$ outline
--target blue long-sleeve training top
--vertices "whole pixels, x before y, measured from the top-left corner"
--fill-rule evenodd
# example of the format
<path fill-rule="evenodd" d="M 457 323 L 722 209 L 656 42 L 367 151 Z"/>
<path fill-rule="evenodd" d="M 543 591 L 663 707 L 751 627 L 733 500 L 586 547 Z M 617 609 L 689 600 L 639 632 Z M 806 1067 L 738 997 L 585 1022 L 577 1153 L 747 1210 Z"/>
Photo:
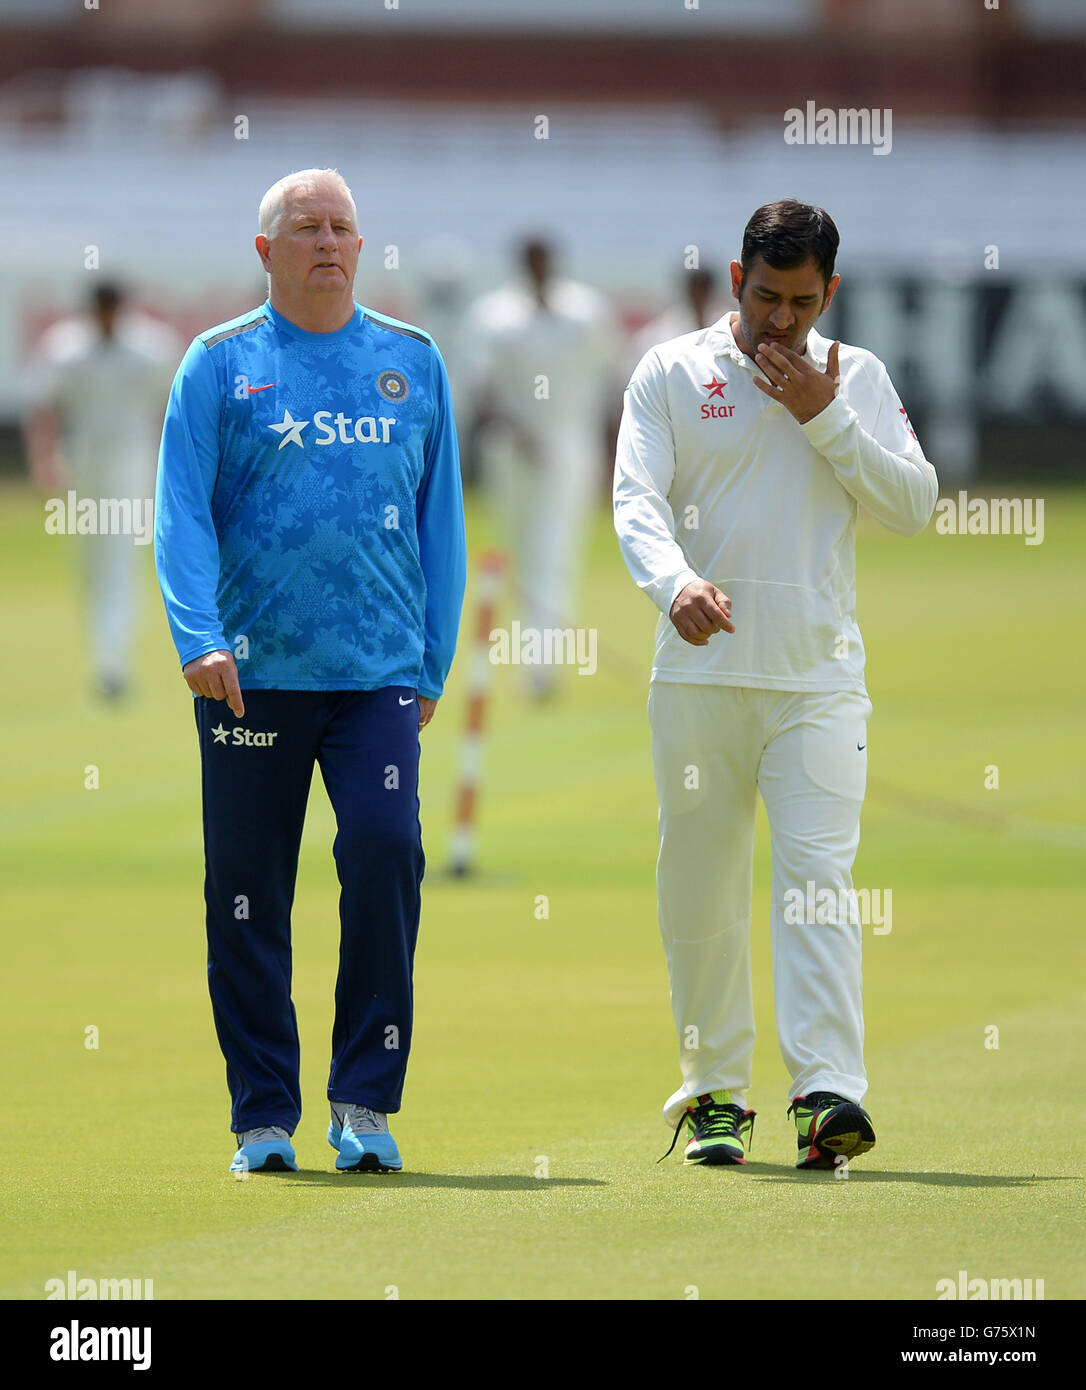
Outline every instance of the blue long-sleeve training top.
<path fill-rule="evenodd" d="M 367 690 L 403 684 L 430 698 L 440 697 L 453 658 L 465 587 L 466 550 L 460 465 L 447 376 L 439 351 L 426 332 L 359 306 L 342 330 L 318 334 L 300 329 L 266 304 L 200 335 L 192 342 L 176 374 L 164 422 L 156 493 L 155 558 L 171 632 L 182 665 L 215 649 L 234 652 L 242 689 Z"/>

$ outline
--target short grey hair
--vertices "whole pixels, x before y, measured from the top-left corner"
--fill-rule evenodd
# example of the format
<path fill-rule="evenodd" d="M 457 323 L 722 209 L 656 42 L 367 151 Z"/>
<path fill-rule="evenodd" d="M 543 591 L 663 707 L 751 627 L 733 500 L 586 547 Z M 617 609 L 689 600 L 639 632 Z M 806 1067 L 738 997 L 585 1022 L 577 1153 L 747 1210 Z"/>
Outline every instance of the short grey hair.
<path fill-rule="evenodd" d="M 337 169 L 331 168 L 313 168 L 286 175 L 270 187 L 261 199 L 258 215 L 259 232 L 269 238 L 273 236 L 284 213 L 287 195 L 300 187 L 311 187 L 318 183 L 330 180 L 338 183 L 349 201 L 357 225 L 357 212 L 351 190 Z"/>

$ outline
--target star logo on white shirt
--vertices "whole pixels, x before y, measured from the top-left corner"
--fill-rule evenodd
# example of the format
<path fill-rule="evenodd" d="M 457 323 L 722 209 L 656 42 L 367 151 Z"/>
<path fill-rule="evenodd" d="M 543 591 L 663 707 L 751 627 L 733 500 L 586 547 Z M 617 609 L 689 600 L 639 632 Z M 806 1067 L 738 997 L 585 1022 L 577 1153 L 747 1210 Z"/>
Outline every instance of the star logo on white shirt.
<path fill-rule="evenodd" d="M 311 422 L 307 420 L 294 420 L 289 410 L 285 408 L 283 421 L 271 424 L 266 426 L 282 436 L 278 447 L 280 451 L 288 443 L 292 443 L 304 448 L 300 432 Z"/>
<path fill-rule="evenodd" d="M 214 737 L 215 744 L 225 744 L 227 741 L 228 732 L 220 721 L 220 725 L 212 730 Z"/>

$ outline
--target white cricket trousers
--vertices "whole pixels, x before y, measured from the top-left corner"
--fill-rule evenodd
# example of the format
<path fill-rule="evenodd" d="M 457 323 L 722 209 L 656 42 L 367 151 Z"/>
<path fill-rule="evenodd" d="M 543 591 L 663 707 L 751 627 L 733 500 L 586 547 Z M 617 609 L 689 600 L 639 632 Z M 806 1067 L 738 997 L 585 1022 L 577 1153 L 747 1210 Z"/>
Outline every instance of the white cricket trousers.
<path fill-rule="evenodd" d="M 537 456 L 528 460 L 515 445 L 493 445 L 487 452 L 485 464 L 489 489 L 495 498 L 516 562 L 516 579 L 520 591 L 518 607 L 524 626 L 540 630 L 571 625 L 579 578 L 585 531 L 599 489 L 599 430 L 588 420 L 578 423 L 558 422 L 536 436 Z"/>
<path fill-rule="evenodd" d="M 660 929 L 667 959 L 683 1082 L 664 1104 L 664 1119 L 674 1127 L 691 1097 L 726 1088 L 745 1108 L 755 1040 L 750 947 L 755 809 L 759 790 L 767 809 L 772 839 L 771 933 L 776 1020 L 781 1053 L 792 1079 L 788 1100 L 823 1089 L 861 1103 L 867 1088 L 863 1057 L 861 932 L 851 873 L 859 841 L 860 812 L 866 788 L 868 697 L 858 693 L 802 693 L 657 680 L 649 688 L 654 769 L 660 805 L 657 880 Z M 842 911 L 809 910 L 823 888 L 831 890 Z"/>
<path fill-rule="evenodd" d="M 149 544 L 137 544 L 132 534 L 98 534 L 79 537 L 81 576 L 87 601 L 92 662 L 98 680 L 127 680 L 130 676 L 131 653 L 142 623 L 144 588 L 152 552 Z M 93 448 L 88 444 L 70 448 L 72 483 L 82 498 L 152 499 L 155 488 L 154 469 L 155 441 L 136 440 L 115 443 L 110 447 Z"/>

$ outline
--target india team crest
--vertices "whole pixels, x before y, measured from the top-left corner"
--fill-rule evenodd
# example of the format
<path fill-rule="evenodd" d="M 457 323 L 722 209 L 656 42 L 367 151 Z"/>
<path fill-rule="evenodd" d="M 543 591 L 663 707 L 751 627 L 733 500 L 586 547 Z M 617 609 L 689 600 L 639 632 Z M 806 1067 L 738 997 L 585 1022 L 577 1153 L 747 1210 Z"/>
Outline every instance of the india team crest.
<path fill-rule="evenodd" d="M 409 395 L 409 387 L 405 378 L 400 372 L 393 370 L 386 370 L 381 373 L 377 380 L 377 387 L 382 396 L 389 401 L 398 402 L 405 400 Z"/>

